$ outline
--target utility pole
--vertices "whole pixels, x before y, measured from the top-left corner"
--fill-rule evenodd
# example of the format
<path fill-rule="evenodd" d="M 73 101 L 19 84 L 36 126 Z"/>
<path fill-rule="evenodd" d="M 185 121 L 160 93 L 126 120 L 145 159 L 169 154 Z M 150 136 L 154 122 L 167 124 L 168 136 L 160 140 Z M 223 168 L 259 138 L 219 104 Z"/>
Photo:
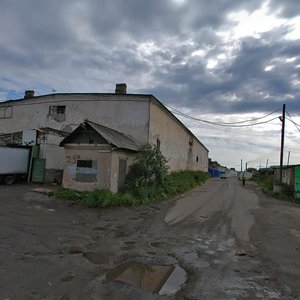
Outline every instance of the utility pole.
<path fill-rule="evenodd" d="M 267 170 L 268 166 L 269 159 L 267 159 L 266 164 L 266 168 Z"/>
<path fill-rule="evenodd" d="M 241 161 L 241 173 L 243 171 L 242 168 L 243 163 L 242 162 L 242 158 Z"/>
<path fill-rule="evenodd" d="M 289 167 L 290 155 L 290 150 L 288 153 L 288 159 L 287 164 Z"/>
<path fill-rule="evenodd" d="M 286 106 L 287 105 L 283 104 L 282 113 L 282 117 L 280 117 L 281 122 L 282 122 L 281 139 L 280 157 L 280 185 L 282 184 L 283 170 L 283 160 L 284 144 L 284 140 L 285 122 L 285 110 Z"/>

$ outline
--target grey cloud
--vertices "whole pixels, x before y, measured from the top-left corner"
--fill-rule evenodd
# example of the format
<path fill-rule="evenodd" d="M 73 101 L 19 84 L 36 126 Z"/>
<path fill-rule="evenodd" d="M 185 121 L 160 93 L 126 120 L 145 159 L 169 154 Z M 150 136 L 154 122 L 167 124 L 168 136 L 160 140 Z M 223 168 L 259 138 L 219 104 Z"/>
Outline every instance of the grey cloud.
<path fill-rule="evenodd" d="M 297 0 L 290 0 L 286 1 L 278 0 L 271 0 L 270 4 L 274 11 L 279 9 L 280 13 L 281 16 L 287 18 L 299 16 L 300 12 L 300 2 Z"/>
<path fill-rule="evenodd" d="M 53 86 L 60 91 L 87 90 L 101 92 L 100 85 L 106 86 L 120 80 L 128 82 L 128 88 L 135 92 L 152 93 L 164 102 L 190 107 L 201 107 L 205 113 L 232 113 L 274 110 L 283 100 L 300 113 L 300 108 L 296 101 L 290 99 L 289 94 L 299 98 L 299 87 L 290 85 L 292 78 L 299 79 L 300 68 L 295 69 L 295 64 L 299 62 L 299 41 L 285 41 L 284 36 L 292 29 L 285 27 L 265 33 L 260 39 L 246 38 L 240 41 L 240 47 L 234 51 L 234 57 L 220 62 L 215 69 L 207 70 L 207 61 L 227 51 L 223 40 L 215 33 L 219 30 L 225 30 L 234 24 L 227 19 L 228 13 L 244 9 L 250 12 L 259 8 L 263 3 L 259 0 L 245 2 L 238 0 L 229 1 L 193 0 L 186 1 L 181 5 L 176 5 L 172 0 L 160 1 L 121 0 L 117 1 L 102 0 L 76 1 L 67 0 L 42 2 L 38 0 L 2 0 L 0 6 L 0 25 L 8 29 L 0 34 L 0 66 L 3 73 L 9 78 L 15 77 L 15 86 L 19 85 L 21 97 L 24 88 L 31 84 L 42 92 Z M 297 1 L 284 1 L 282 14 L 288 15 L 291 9 L 297 10 Z M 155 47 L 150 54 L 143 53 L 138 48 L 141 43 L 153 41 Z M 5 81 L 0 89 L 11 95 L 17 94 Z M 276 60 L 274 69 L 266 73 L 264 68 L 272 63 Z M 203 49 L 203 56 L 191 56 L 193 52 Z M 298 57 L 294 63 L 286 63 L 285 58 Z M 283 2 L 273 0 L 274 9 Z M 145 88 L 147 82 L 151 83 L 152 88 Z M 269 101 L 263 97 L 270 95 Z M 233 96 L 236 100 L 229 101 Z"/>

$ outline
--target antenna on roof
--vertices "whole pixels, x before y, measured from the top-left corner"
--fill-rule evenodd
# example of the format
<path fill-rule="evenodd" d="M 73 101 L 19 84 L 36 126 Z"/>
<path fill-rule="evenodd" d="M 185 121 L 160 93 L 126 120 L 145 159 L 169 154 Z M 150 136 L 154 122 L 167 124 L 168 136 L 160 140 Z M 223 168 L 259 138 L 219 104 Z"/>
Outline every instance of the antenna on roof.
<path fill-rule="evenodd" d="M 52 92 L 53 96 L 55 92 L 56 94 L 56 90 L 54 89 L 52 89 Z"/>

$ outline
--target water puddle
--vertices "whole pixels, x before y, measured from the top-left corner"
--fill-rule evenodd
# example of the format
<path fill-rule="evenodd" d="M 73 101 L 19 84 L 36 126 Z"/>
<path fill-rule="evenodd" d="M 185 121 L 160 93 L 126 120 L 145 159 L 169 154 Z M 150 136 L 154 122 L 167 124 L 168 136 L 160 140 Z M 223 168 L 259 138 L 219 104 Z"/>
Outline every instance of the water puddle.
<path fill-rule="evenodd" d="M 73 280 L 76 276 L 77 275 L 67 275 L 61 278 L 62 283 L 63 282 L 69 282 Z"/>
<path fill-rule="evenodd" d="M 162 247 L 165 243 L 161 241 L 158 241 L 150 243 L 151 246 L 156 247 Z"/>
<path fill-rule="evenodd" d="M 95 264 L 103 264 L 108 263 L 109 260 L 107 256 L 103 254 L 99 253 L 90 252 L 86 252 L 82 254 L 86 259 Z"/>
<path fill-rule="evenodd" d="M 135 262 L 128 262 L 119 265 L 108 273 L 107 272 L 106 278 L 111 281 L 119 281 L 127 283 L 132 285 L 135 287 L 143 289 L 152 293 L 156 293 L 165 295 L 168 294 L 174 294 L 180 289 L 182 285 L 186 280 L 186 273 L 183 269 L 178 266 L 145 265 Z"/>

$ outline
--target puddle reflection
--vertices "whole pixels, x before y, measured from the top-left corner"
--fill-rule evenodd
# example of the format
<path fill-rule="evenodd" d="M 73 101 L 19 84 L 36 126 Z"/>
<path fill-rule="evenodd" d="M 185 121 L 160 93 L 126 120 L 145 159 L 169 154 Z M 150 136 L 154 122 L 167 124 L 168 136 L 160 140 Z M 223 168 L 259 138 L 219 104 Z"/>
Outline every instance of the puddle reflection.
<path fill-rule="evenodd" d="M 178 266 L 170 266 L 150 265 L 146 265 L 135 262 L 127 262 L 117 266 L 106 275 L 107 279 L 111 281 L 119 281 L 124 282 L 153 293 L 166 294 L 172 294 L 176 292 L 180 289 L 182 284 L 186 281 L 186 273 L 183 269 Z"/>

